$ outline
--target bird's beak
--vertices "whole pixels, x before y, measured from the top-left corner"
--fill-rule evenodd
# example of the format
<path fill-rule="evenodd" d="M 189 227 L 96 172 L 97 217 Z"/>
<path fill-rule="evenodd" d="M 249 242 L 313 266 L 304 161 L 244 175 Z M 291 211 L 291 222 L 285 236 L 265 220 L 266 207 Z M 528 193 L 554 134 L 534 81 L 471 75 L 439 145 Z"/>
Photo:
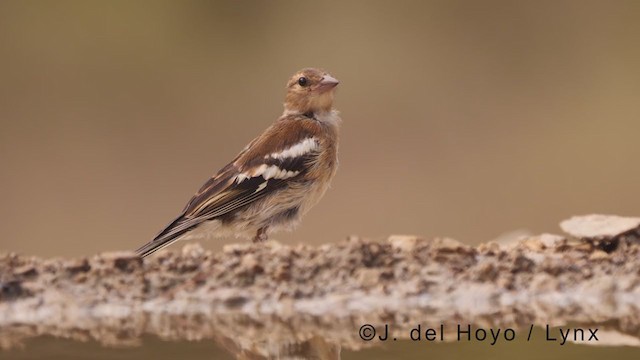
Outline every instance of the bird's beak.
<path fill-rule="evenodd" d="M 339 84 L 339 81 L 331 76 L 327 74 L 326 76 L 325 74 L 319 84 L 319 89 L 323 91 L 325 91 L 331 89 L 335 87 Z"/>

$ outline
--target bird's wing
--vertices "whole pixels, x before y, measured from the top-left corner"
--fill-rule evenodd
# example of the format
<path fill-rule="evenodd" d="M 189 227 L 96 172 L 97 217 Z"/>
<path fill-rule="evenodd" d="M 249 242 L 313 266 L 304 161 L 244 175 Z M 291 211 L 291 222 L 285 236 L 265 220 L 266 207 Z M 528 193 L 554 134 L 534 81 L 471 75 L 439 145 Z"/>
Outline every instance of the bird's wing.
<path fill-rule="evenodd" d="M 140 256 L 144 257 L 170 244 L 202 222 L 222 216 L 258 200 L 287 186 L 288 181 L 302 175 L 316 161 L 319 151 L 319 142 L 305 127 L 294 124 L 285 127 L 289 131 L 282 131 L 277 122 L 262 135 L 254 140 L 231 162 L 205 183 L 188 203 L 182 213 L 152 240 L 136 251 Z"/>
<path fill-rule="evenodd" d="M 209 186 L 204 192 L 196 194 L 190 201 L 187 209 L 164 229 L 151 241 L 137 250 L 138 254 L 144 257 L 170 244 L 202 222 L 227 214 L 239 208 L 257 200 L 280 188 L 285 184 L 282 180 L 265 180 L 260 176 L 237 183 L 235 175 L 225 174 L 225 176 L 212 179 L 208 182 Z"/>

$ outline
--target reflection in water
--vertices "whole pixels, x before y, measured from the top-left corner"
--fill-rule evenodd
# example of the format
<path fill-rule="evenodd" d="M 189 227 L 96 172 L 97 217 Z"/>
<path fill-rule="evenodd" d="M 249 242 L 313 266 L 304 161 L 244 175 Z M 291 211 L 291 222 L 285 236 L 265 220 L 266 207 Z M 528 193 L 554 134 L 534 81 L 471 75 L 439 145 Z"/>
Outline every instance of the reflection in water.
<path fill-rule="evenodd" d="M 308 340 L 297 342 L 288 342 L 276 343 L 266 342 L 254 343 L 249 339 L 222 337 L 216 339 L 217 343 L 239 359 L 259 359 L 282 358 L 321 359 L 331 360 L 336 359 L 340 359 L 340 344 L 329 342 L 325 339 L 319 336 L 315 336 Z"/>
<path fill-rule="evenodd" d="M 511 321 L 482 319 L 476 324 L 460 323 L 463 331 L 471 326 L 471 341 L 464 331 L 458 341 L 457 322 L 441 322 L 428 313 L 413 312 L 406 316 L 365 315 L 349 318 L 298 318 L 282 319 L 241 315 L 230 315 L 207 320 L 200 317 L 166 316 L 146 319 L 146 328 L 138 330 L 148 334 L 121 330 L 120 323 L 87 330 L 76 329 L 57 333 L 51 329 L 17 326 L 3 331 L 3 346 L 10 347 L 1 353 L 3 359 L 34 359 L 42 356 L 83 358 L 99 351 L 107 358 L 130 359 L 152 356 L 156 359 L 174 359 L 178 355 L 194 359 L 232 358 L 241 359 L 348 359 L 375 357 L 385 359 L 416 357 L 429 354 L 431 358 L 467 358 L 479 350 L 490 351 L 492 359 L 509 358 L 516 354 L 523 359 L 534 359 L 555 354 L 567 358 L 580 355 L 580 359 L 600 358 L 604 354 L 617 353 L 618 359 L 634 359 L 640 356 L 640 343 L 638 330 L 623 335 L 620 323 L 582 324 L 570 324 L 572 329 L 583 329 L 587 340 L 590 329 L 596 332 L 599 341 L 585 341 L 578 347 L 573 340 L 562 343 L 559 329 L 566 329 L 568 325 L 546 328 L 546 324 L 538 323 L 529 336 L 529 326 Z M 370 341 L 362 341 L 358 331 L 365 321 L 377 325 L 377 336 L 384 334 L 384 324 L 388 324 L 389 338 L 383 341 L 377 337 Z M 505 340 L 504 333 L 505 329 L 513 329 L 516 336 L 511 340 Z M 434 328 L 436 336 L 432 342 L 426 338 L 427 328 Z M 486 331 L 487 337 L 483 340 L 479 334 L 478 329 Z M 46 333 L 50 335 L 25 340 L 30 337 Z M 490 332 L 497 334 L 500 329 L 500 334 L 495 341 Z M 419 340 L 417 333 L 419 323 L 422 331 Z M 19 342 L 26 345 L 25 349 L 16 346 Z M 585 345 L 600 345 L 600 349 Z M 446 331 L 440 333 L 441 325 Z"/>

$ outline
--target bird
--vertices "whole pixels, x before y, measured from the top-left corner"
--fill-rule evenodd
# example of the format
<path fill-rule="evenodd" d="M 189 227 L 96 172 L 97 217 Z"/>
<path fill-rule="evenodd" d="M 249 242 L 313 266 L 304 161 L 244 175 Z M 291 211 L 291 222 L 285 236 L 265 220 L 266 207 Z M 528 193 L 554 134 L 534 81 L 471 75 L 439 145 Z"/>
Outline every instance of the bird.
<path fill-rule="evenodd" d="M 283 114 L 260 135 L 248 143 L 232 161 L 222 168 L 203 185 L 188 202 L 180 214 L 151 240 L 135 251 L 142 259 L 180 240 L 201 240 L 223 237 L 251 238 L 254 243 L 264 242 L 273 231 L 289 231 L 299 224 L 303 215 L 321 199 L 337 171 L 338 136 L 341 119 L 338 111 L 333 108 L 334 96 L 339 81 L 324 70 L 313 68 L 305 68 L 295 73 L 287 82 Z"/>

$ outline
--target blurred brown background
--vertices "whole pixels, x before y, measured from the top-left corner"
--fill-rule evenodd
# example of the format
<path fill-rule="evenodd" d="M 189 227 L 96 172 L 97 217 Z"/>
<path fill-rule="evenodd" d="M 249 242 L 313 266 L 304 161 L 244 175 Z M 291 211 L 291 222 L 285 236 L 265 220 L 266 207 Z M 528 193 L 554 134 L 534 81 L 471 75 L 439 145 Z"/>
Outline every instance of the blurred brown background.
<path fill-rule="evenodd" d="M 342 81 L 336 100 L 343 117 L 339 172 L 329 193 L 294 233 L 274 236 L 287 243 L 339 241 L 351 233 L 378 239 L 396 233 L 451 236 L 472 244 L 488 240 L 514 229 L 557 232 L 557 222 L 570 215 L 594 212 L 640 215 L 638 149 L 640 126 L 640 2 L 636 1 L 429 1 L 401 2 L 367 1 L 189 1 L 175 2 L 109 1 L 0 1 L 0 250 L 33 254 L 74 256 L 108 250 L 133 249 L 148 240 L 176 215 L 198 187 L 280 114 L 285 82 L 299 67 L 323 67 Z"/>

